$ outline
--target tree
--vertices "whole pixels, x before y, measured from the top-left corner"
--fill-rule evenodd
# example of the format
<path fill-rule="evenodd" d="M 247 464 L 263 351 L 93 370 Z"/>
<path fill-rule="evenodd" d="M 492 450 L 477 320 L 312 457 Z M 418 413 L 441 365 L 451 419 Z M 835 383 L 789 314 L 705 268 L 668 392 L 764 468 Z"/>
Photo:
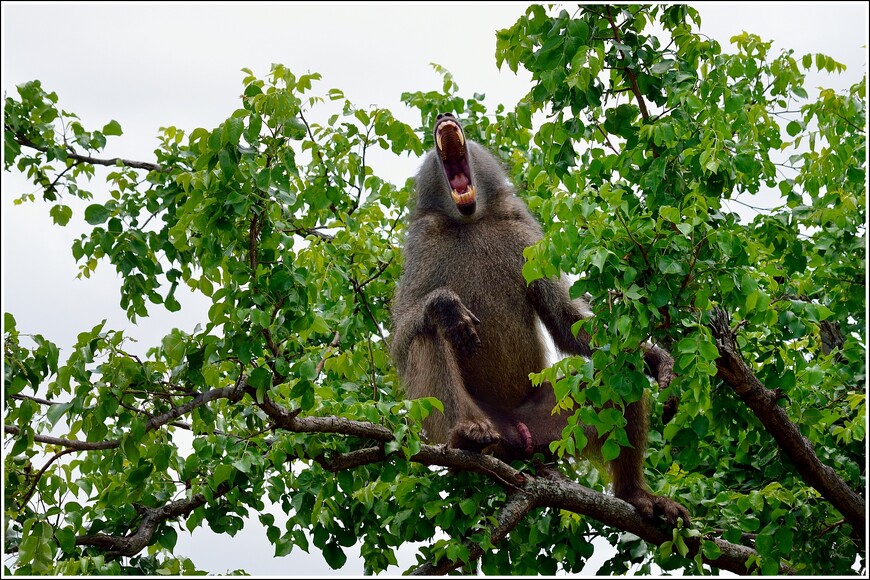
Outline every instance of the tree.
<path fill-rule="evenodd" d="M 651 564 L 698 574 L 709 566 L 741 573 L 864 574 L 865 568 L 865 480 L 866 220 L 865 79 L 843 94 L 825 90 L 810 101 L 802 70 L 843 68 L 825 55 L 770 54 L 770 44 L 751 34 L 736 35 L 733 55 L 694 32 L 698 14 L 689 6 L 582 6 L 575 15 L 532 6 L 511 28 L 497 32 L 497 65 L 531 70 L 534 86 L 516 108 L 487 111 L 480 95 L 464 98 L 446 70 L 442 92 L 403 94 L 404 103 L 420 112 L 420 127 L 412 127 L 384 109 L 357 109 L 338 89 L 316 92 L 317 74 L 298 76 L 276 64 L 264 80 L 246 69 L 241 107 L 213 130 L 164 128 L 153 161 L 101 158 L 108 137 L 123 135 L 119 122 L 89 131 L 36 80 L 4 100 L 5 168 L 29 176 L 61 227 L 79 210 L 91 227 L 71 248 L 85 278 L 104 260 L 121 275 L 120 301 L 132 322 L 155 308 L 180 309 L 175 293 L 183 284 L 212 300 L 207 321 L 192 334 L 173 329 L 143 357 L 129 353 L 127 332 L 98 326 L 81 333 L 74 352 L 62 362 L 56 345 L 4 315 L 4 391 L 6 552 L 17 555 L 7 572 L 34 574 L 196 572 L 195 563 L 172 555 L 179 529 L 204 526 L 232 535 L 257 513 L 278 556 L 314 545 L 334 568 L 345 564 L 345 548 L 359 544 L 367 569 L 376 573 L 396 564 L 394 549 L 407 542 L 423 542 L 416 573 L 442 573 L 458 568 L 520 574 L 582 570 L 599 535 L 618 548 L 600 573 L 649 572 Z M 387 354 L 389 300 L 401 267 L 402 220 L 413 184 L 392 184 L 374 174 L 365 157 L 375 147 L 418 155 L 432 146 L 429 128 L 437 112 L 456 112 L 470 137 L 499 152 L 545 227 L 545 239 L 527 250 L 526 280 L 567 272 L 575 281 L 571 292 L 592 295 L 597 324 L 586 325 L 599 349 L 590 361 L 569 356 L 533 378 L 554 384 L 561 407 L 577 411 L 553 453 L 571 456 L 585 445 L 579 420 L 610 434 L 604 455 L 617 454 L 624 435 L 618 414 L 597 410 L 609 400 L 618 406 L 649 393 L 655 407 L 647 467 L 657 491 L 676 497 L 694 515 L 691 528 L 673 530 L 639 518 L 630 506 L 605 494 L 606 474 L 579 460 L 514 462 L 428 445 L 419 439 L 419 420 L 441 403 L 433 400 L 404 401 Z M 659 394 L 641 372 L 641 344 L 649 338 L 673 352 L 678 377 Z M 777 200 L 747 224 L 728 208 L 761 191 Z M 95 195 L 84 187 L 100 171 L 109 193 Z M 670 396 L 680 403 L 666 426 L 660 418 Z M 285 522 L 264 511 L 266 500 L 280 506 Z"/>

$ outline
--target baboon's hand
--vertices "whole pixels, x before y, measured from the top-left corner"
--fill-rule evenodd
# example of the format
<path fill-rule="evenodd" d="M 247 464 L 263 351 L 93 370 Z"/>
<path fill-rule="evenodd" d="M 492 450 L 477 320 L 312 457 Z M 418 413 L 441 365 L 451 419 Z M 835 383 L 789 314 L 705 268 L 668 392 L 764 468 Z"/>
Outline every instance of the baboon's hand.
<path fill-rule="evenodd" d="M 666 389 L 670 384 L 674 377 L 674 360 L 670 353 L 659 347 L 652 345 L 644 356 L 645 361 L 649 367 L 651 375 L 655 378 L 660 390 Z M 665 404 L 662 416 L 663 423 L 666 424 L 674 417 L 678 409 L 679 399 L 672 395 Z"/>
<path fill-rule="evenodd" d="M 666 351 L 658 346 L 653 345 L 647 351 L 644 356 L 645 361 L 649 367 L 651 374 L 658 384 L 660 390 L 667 388 L 674 377 L 674 358 Z"/>
<path fill-rule="evenodd" d="M 470 356 L 476 352 L 480 345 L 480 339 L 474 327 L 481 322 L 473 313 L 464 306 L 459 297 L 451 293 L 441 293 L 431 298 L 426 305 L 426 318 L 439 326 L 447 339 L 451 343 L 458 354 Z"/>

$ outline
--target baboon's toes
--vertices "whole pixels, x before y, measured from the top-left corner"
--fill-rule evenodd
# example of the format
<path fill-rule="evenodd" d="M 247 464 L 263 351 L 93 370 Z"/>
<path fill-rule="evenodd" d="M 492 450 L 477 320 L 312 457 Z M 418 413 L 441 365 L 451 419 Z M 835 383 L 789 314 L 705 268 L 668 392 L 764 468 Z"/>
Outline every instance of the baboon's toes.
<path fill-rule="evenodd" d="M 658 516 L 664 517 L 670 525 L 675 527 L 677 524 L 677 520 L 683 520 L 684 527 L 689 525 L 690 521 L 689 513 L 686 508 L 670 498 L 655 495 L 643 489 L 638 489 L 620 498 L 634 506 L 638 513 L 645 518 L 652 518 Z"/>
<path fill-rule="evenodd" d="M 676 527 L 678 518 L 683 521 L 684 527 L 688 526 L 690 522 L 690 518 L 688 510 L 683 506 L 675 501 L 663 496 L 653 496 L 656 514 L 664 517 L 669 524 Z"/>
<path fill-rule="evenodd" d="M 450 438 L 450 446 L 455 448 L 473 451 L 480 451 L 490 446 L 500 442 L 500 436 L 492 424 L 487 419 L 467 419 L 457 424 L 452 430 Z"/>

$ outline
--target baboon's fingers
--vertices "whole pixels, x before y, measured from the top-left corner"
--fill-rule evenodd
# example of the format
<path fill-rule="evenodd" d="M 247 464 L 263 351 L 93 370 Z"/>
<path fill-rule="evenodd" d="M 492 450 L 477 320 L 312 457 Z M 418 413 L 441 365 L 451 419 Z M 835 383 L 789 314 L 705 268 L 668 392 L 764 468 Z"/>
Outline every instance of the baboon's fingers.
<path fill-rule="evenodd" d="M 465 356 L 471 356 L 475 354 L 481 345 L 481 341 L 475 329 L 471 318 L 466 316 L 462 318 L 445 330 L 445 334 L 456 350 L 456 352 Z"/>

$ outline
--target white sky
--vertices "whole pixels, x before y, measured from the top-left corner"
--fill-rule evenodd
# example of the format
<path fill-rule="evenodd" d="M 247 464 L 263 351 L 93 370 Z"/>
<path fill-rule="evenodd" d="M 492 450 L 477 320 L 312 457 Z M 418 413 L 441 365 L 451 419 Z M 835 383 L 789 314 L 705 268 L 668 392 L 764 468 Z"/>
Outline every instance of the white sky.
<path fill-rule="evenodd" d="M 96 130 L 114 118 L 123 126 L 124 136 L 110 139 L 105 155 L 152 161 L 159 127 L 172 125 L 189 131 L 197 127 L 214 128 L 239 107 L 244 66 L 263 78 L 272 63 L 282 63 L 295 73 L 319 72 L 323 77 L 314 92 L 339 87 L 356 106 L 375 105 L 388 108 L 400 119 L 416 127 L 420 117 L 400 104 L 401 92 L 440 89 L 440 78 L 428 64 L 437 62 L 453 74 L 463 96 L 484 92 L 491 110 L 499 102 L 510 108 L 529 90 L 530 74 L 495 67 L 495 31 L 512 25 L 523 12 L 527 3 L 259 3 L 38 3 L 2 2 L 2 87 L 4 96 L 17 96 L 14 86 L 36 78 L 58 95 L 60 108 L 78 114 L 84 127 Z M 78 333 L 108 318 L 107 327 L 120 329 L 137 338 L 142 353 L 175 326 L 188 331 L 207 318 L 208 303 L 200 297 L 182 298 L 183 310 L 174 316 L 154 308 L 151 317 L 130 326 L 118 304 L 118 279 L 109 263 L 102 263 L 91 280 L 76 280 L 77 269 L 70 252 L 71 242 L 85 230 L 81 214 L 89 202 L 67 201 L 77 214 L 65 229 L 53 225 L 44 202 L 13 207 L 12 199 L 36 190 L 22 178 L 4 172 L 2 179 L 2 309 L 13 313 L 22 332 L 40 333 L 68 351 Z M 797 58 L 806 53 L 824 53 L 849 67 L 843 76 L 813 75 L 807 85 L 811 98 L 817 86 L 845 89 L 866 74 L 868 6 L 866 2 L 780 3 L 695 2 L 702 18 L 701 32 L 718 40 L 730 52 L 729 38 L 744 30 L 774 41 L 773 50 L 793 48 Z M 362 565 L 351 549 L 345 569 L 332 573 L 317 552 L 309 556 L 298 550 L 283 559 L 272 558 L 273 549 L 256 519 L 234 538 L 200 530 L 193 537 L 182 531 L 175 554 L 189 556 L 201 568 L 219 574 L 241 568 L 256 575 L 362 574 Z M 373 160 L 376 172 L 399 184 L 416 171 L 419 159 L 382 154 Z M 98 202 L 107 194 L 99 177 L 91 185 Z M 408 553 L 396 574 L 414 561 Z"/>

